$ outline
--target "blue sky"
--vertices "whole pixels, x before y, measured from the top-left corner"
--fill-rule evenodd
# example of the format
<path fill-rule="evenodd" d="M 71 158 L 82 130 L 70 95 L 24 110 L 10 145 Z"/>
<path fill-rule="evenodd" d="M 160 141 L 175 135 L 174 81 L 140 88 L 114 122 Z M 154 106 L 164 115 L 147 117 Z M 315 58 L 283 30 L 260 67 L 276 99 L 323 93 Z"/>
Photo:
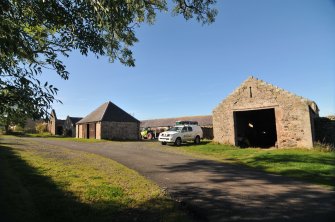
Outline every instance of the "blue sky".
<path fill-rule="evenodd" d="M 136 67 L 132 68 L 123 66 L 118 63 L 109 63 L 106 57 L 97 59 L 92 55 L 85 57 L 74 51 L 65 61 L 71 77 L 66 81 L 62 80 L 54 73 L 45 72 L 42 77 L 57 86 L 60 90 L 58 97 L 64 104 L 54 104 L 58 118 L 64 118 L 68 115 L 73 116 L 85 116 L 106 101 L 111 101 L 140 120 L 195 115 L 209 115 L 218 104 L 247 78 L 251 75 L 301 96 L 316 101 L 320 109 L 320 116 L 335 114 L 335 0 L 218 0 L 217 7 L 219 11 L 216 22 L 208 26 L 203 26 L 195 21 L 186 21 L 180 16 L 174 17 L 169 13 L 158 14 L 156 23 L 150 26 L 145 24 L 139 28 L 136 33 L 140 41 L 133 49 L 136 60 Z"/>

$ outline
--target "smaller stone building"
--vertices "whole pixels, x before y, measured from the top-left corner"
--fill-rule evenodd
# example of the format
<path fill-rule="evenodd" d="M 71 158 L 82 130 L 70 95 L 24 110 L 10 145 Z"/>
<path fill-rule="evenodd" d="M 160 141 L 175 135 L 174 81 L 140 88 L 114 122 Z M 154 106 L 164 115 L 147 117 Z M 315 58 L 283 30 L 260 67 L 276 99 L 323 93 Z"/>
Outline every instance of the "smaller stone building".
<path fill-rule="evenodd" d="M 109 139 L 112 140 L 139 140 L 140 135 L 139 132 L 140 122 L 135 118 L 111 102 L 106 102 L 84 118 L 77 122 L 76 127 L 76 137 L 79 138 Z"/>
<path fill-rule="evenodd" d="M 297 147 L 304 147 L 308 148 L 313 147 L 313 142 L 315 141 L 314 120 L 318 115 L 319 110 L 315 102 L 296 95 L 260 80 L 250 77 L 243 83 L 213 110 L 213 119 L 214 141 L 244 147 L 269 147 L 276 146 L 280 148 Z"/>
<path fill-rule="evenodd" d="M 77 136 L 76 135 L 76 123 L 82 119 L 82 117 L 73 117 L 67 116 L 67 117 L 64 123 L 63 128 L 63 135 L 73 137 Z"/>
<path fill-rule="evenodd" d="M 48 132 L 49 132 L 53 135 L 62 135 L 63 133 L 63 127 L 65 120 L 57 119 L 56 113 L 55 110 L 52 110 L 50 116 L 50 117 L 47 128 L 48 128 Z"/>

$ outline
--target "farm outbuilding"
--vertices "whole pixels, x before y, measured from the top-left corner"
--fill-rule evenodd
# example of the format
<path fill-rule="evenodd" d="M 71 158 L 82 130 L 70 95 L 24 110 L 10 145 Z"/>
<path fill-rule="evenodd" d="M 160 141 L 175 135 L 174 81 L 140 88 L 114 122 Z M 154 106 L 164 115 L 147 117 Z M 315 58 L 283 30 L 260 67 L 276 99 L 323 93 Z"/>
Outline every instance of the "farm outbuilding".
<path fill-rule="evenodd" d="M 243 147 L 272 147 L 276 146 L 280 148 L 289 147 L 302 147 L 309 148 L 313 146 L 315 136 L 314 129 L 314 119 L 319 116 L 319 109 L 315 102 L 296 95 L 260 80 L 250 77 L 245 81 L 213 110 L 213 118 L 214 142 L 230 144 Z"/>
<path fill-rule="evenodd" d="M 82 119 L 76 124 L 76 137 L 79 138 L 109 139 L 112 140 L 139 140 L 139 132 L 140 122 L 135 118 L 111 102 L 106 102 Z"/>
<path fill-rule="evenodd" d="M 65 120 L 63 127 L 63 133 L 65 136 L 69 136 L 74 137 L 76 136 L 76 123 L 82 119 L 82 117 L 73 117 L 67 116 L 67 118 Z"/>
<path fill-rule="evenodd" d="M 62 135 L 63 133 L 63 127 L 65 120 L 57 119 L 57 116 L 55 110 L 52 110 L 50 114 L 50 119 L 49 119 L 47 127 L 48 131 L 49 132 L 53 135 Z"/>

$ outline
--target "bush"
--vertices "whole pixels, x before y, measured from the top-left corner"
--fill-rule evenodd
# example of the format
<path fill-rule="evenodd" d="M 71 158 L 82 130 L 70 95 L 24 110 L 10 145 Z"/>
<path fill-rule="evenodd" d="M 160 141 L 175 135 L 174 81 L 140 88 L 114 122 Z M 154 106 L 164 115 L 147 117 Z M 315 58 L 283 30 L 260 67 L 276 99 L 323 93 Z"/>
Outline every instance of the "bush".
<path fill-rule="evenodd" d="M 14 131 L 17 132 L 23 132 L 24 130 L 25 129 L 21 126 L 19 125 L 15 125 L 17 126 L 14 126 Z"/>
<path fill-rule="evenodd" d="M 47 123 L 37 123 L 35 127 L 36 131 L 41 134 L 45 132 L 47 132 Z"/>

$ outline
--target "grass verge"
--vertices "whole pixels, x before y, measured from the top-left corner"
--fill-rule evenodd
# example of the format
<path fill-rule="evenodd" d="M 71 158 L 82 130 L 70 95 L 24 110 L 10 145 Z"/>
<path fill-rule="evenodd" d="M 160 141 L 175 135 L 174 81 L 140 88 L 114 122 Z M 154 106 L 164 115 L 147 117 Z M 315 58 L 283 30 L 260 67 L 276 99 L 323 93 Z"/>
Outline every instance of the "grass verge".
<path fill-rule="evenodd" d="M 35 134 L 27 133 L 29 134 L 23 133 L 14 133 L 7 135 L 2 135 L 3 138 L 23 137 L 37 138 L 41 138 L 53 140 L 70 141 L 88 143 L 96 143 L 105 142 L 109 140 L 99 139 L 88 139 L 82 138 L 66 137 L 58 135 L 53 135 L 49 133 L 45 132 L 47 133 L 33 133 Z"/>
<path fill-rule="evenodd" d="M 188 217 L 177 206 L 158 186 L 131 170 L 109 159 L 92 154 L 50 146 L 46 147 L 34 142 L 22 141 L 18 143 L 15 139 L 7 138 L 0 142 L 0 206 L 3 212 L 0 216 L 0 221 L 111 221 L 189 221 Z"/>
<path fill-rule="evenodd" d="M 194 145 L 186 145 L 178 147 L 169 148 L 171 149 L 175 149 L 182 152 L 187 153 L 201 157 L 209 158 L 225 162 L 238 163 L 268 172 L 287 176 L 300 179 L 314 183 L 328 186 L 335 189 L 335 152 L 327 152 L 317 149 L 307 150 L 309 149 L 271 149 L 249 148 L 240 148 L 227 145 L 208 143 L 204 143 L 196 146 Z"/>

